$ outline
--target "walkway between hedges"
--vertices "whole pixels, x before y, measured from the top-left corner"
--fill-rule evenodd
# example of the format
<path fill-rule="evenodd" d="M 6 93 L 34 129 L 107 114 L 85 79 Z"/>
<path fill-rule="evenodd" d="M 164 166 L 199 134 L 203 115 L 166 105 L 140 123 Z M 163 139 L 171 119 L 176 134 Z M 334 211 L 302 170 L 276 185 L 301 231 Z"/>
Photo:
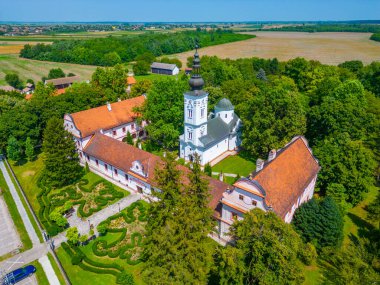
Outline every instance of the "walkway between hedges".
<path fill-rule="evenodd" d="M 76 210 L 71 217 L 67 218 L 71 228 L 72 227 L 77 227 L 80 234 L 88 234 L 90 228 L 90 224 L 93 225 L 94 231 L 98 225 L 109 217 L 114 215 L 131 205 L 132 203 L 142 199 L 142 195 L 135 193 L 131 193 L 130 195 L 107 207 L 92 215 L 84 220 L 78 217 L 77 212 L 78 206 L 75 207 Z M 66 241 L 66 231 L 53 238 L 55 247 L 59 246 L 62 242 Z"/>

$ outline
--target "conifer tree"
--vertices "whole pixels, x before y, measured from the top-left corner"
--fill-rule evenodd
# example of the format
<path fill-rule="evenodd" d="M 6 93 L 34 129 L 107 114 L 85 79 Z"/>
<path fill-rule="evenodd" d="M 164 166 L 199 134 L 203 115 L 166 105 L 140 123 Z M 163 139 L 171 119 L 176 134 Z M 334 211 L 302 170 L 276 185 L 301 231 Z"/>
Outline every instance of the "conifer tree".
<path fill-rule="evenodd" d="M 327 197 L 320 201 L 312 200 L 300 206 L 296 211 L 292 222 L 296 230 L 301 236 L 305 242 L 313 242 L 320 251 L 325 246 L 339 247 L 343 237 L 343 220 L 339 208 L 331 197 Z"/>
<path fill-rule="evenodd" d="M 125 138 L 125 142 L 130 145 L 134 145 L 133 137 L 132 136 L 130 132 L 128 130 L 127 135 Z"/>
<path fill-rule="evenodd" d="M 45 168 L 43 174 L 46 178 L 46 181 L 50 186 L 57 187 L 65 186 L 74 182 L 81 177 L 83 171 L 79 164 L 78 155 L 71 134 L 66 131 L 63 126 L 63 122 L 57 118 L 51 118 L 48 122 L 45 130 L 43 140 L 43 150 L 45 154 L 44 159 Z"/>
<path fill-rule="evenodd" d="M 25 143 L 25 154 L 27 158 L 27 159 L 29 162 L 33 160 L 35 155 L 34 151 L 34 147 L 31 141 L 30 137 L 28 137 Z"/>
<path fill-rule="evenodd" d="M 12 160 L 17 162 L 21 157 L 21 148 L 16 138 L 12 136 L 10 136 L 8 140 L 7 150 L 7 154 L 8 158 Z"/>
<path fill-rule="evenodd" d="M 165 165 L 161 170 L 157 170 L 156 177 L 159 187 L 162 191 L 158 192 L 159 201 L 152 203 L 149 213 L 146 236 L 147 240 L 144 255 L 146 261 L 143 273 L 146 283 L 151 284 L 206 284 L 212 261 L 212 252 L 207 235 L 212 231 L 212 212 L 208 207 L 209 195 L 208 185 L 202 178 L 202 172 L 197 158 L 188 177 L 189 186 L 183 186 L 181 182 L 181 174 L 172 155 L 168 154 L 165 159 Z"/>

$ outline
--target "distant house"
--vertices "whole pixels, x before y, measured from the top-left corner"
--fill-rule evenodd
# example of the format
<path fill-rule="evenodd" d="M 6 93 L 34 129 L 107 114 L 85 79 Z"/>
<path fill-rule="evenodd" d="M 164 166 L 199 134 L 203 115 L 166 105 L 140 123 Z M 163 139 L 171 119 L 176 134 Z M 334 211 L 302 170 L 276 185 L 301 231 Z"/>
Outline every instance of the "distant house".
<path fill-rule="evenodd" d="M 151 66 L 151 72 L 157 74 L 173 75 L 177 75 L 179 72 L 179 68 L 174 64 L 161 63 L 157 62 L 153 62 Z"/>
<path fill-rule="evenodd" d="M 28 95 L 33 93 L 34 89 L 35 89 L 33 84 L 31 83 L 27 83 L 25 88 L 22 90 L 22 94 L 24 94 Z"/>
<path fill-rule="evenodd" d="M 192 69 L 193 68 L 185 68 L 185 70 L 184 70 L 186 75 L 191 75 Z"/>
<path fill-rule="evenodd" d="M 67 77 L 59 78 L 55 79 L 45 80 L 45 84 L 49 84 L 50 83 L 54 85 L 56 89 L 63 89 L 68 87 L 72 85 L 73 83 L 81 81 L 80 80 L 80 76 L 70 76 L 72 77 Z"/>

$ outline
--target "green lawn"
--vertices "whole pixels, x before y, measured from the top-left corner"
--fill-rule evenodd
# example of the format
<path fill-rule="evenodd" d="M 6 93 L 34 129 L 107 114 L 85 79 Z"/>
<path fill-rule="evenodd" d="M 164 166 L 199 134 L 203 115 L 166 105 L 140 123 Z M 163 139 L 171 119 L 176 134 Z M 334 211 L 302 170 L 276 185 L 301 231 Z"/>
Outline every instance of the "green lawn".
<path fill-rule="evenodd" d="M 251 172 L 255 170 L 255 162 L 252 161 L 242 157 L 240 154 L 234 156 L 230 156 L 226 158 L 217 164 L 212 167 L 212 171 L 215 172 L 220 172 L 227 173 L 238 174 L 241 176 L 248 176 Z"/>
<path fill-rule="evenodd" d="M 36 267 L 36 271 L 35 274 L 37 279 L 38 285 L 48 285 L 50 284 L 44 271 L 41 264 L 37 260 L 29 264 L 32 265 Z"/>
<path fill-rule="evenodd" d="M 55 273 L 56 273 L 57 276 L 61 285 L 65 285 L 66 283 L 65 284 L 65 279 L 64 279 L 58 266 L 54 259 L 52 254 L 49 252 L 47 255 L 49 260 L 51 263 Z"/>
<path fill-rule="evenodd" d="M 8 207 L 8 208 L 10 215 L 19 234 L 21 241 L 23 245 L 22 250 L 24 251 L 32 248 L 32 243 L 27 232 L 23 222 L 16 205 L 10 192 L 7 183 L 6 183 L 2 172 L 0 170 L 0 187 L 2 191 L 2 195 Z"/>
<path fill-rule="evenodd" d="M 376 187 L 372 187 L 370 191 L 366 196 L 364 200 L 355 207 L 349 210 L 347 214 L 344 218 L 344 240 L 343 244 L 345 247 L 349 242 L 349 235 L 352 234 L 358 237 L 358 233 L 360 229 L 366 229 L 370 224 L 366 219 L 367 215 L 367 211 L 365 209 L 370 203 L 374 201 L 379 190 L 380 189 Z"/>
<path fill-rule="evenodd" d="M 108 285 L 117 283 L 113 275 L 103 274 L 98 274 L 83 270 L 83 269 L 78 266 L 71 265 L 71 258 L 61 247 L 57 249 L 57 254 L 72 284 L 73 285 L 85 285 L 90 283 L 100 285 Z"/>
<path fill-rule="evenodd" d="M 12 168 L 24 191 L 35 213 L 38 213 L 40 206 L 37 200 L 37 196 L 41 189 L 37 185 L 37 181 L 40 174 L 43 168 L 43 164 L 42 155 L 39 155 L 35 161 L 29 162 L 22 165 L 15 165 L 11 163 Z"/>

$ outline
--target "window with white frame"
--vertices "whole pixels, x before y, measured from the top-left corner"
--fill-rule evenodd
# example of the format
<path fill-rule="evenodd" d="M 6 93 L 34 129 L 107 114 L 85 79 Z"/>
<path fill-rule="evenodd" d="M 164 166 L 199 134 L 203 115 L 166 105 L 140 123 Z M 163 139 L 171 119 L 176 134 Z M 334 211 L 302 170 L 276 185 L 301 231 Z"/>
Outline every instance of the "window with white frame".
<path fill-rule="evenodd" d="M 188 118 L 190 118 L 191 120 L 193 113 L 192 109 L 188 109 Z"/>

